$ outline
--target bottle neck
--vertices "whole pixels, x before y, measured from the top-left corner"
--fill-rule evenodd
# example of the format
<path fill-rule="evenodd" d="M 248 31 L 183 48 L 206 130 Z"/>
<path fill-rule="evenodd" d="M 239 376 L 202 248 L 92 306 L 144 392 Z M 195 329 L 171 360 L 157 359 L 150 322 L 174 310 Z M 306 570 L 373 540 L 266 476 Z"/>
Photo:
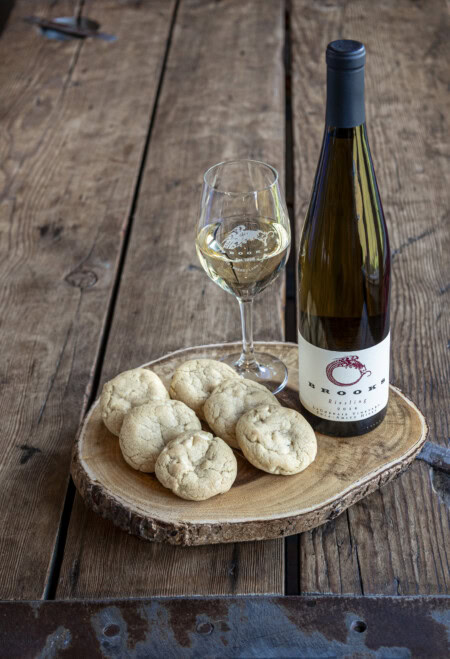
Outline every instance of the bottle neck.
<path fill-rule="evenodd" d="M 327 123 L 325 129 L 325 138 L 329 140 L 337 139 L 339 144 L 347 141 L 348 148 L 353 149 L 356 144 L 367 143 L 367 139 L 366 124 L 364 123 L 353 127 L 347 128 L 337 127 Z"/>
<path fill-rule="evenodd" d="M 335 70 L 329 67 L 327 69 L 327 91 L 326 124 L 336 128 L 351 128 L 359 126 L 365 122 L 364 87 L 364 66 L 356 70 Z"/>

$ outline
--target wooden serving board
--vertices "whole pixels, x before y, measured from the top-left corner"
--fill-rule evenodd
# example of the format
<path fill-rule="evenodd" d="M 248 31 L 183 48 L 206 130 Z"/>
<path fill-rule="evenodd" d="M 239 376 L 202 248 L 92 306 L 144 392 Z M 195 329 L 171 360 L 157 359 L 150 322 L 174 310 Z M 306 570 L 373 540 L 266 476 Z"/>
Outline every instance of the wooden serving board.
<path fill-rule="evenodd" d="M 193 502 L 182 500 L 163 487 L 154 476 L 133 470 L 123 459 L 117 438 L 108 431 L 102 422 L 98 401 L 93 405 L 82 426 L 74 448 L 71 471 L 77 488 L 89 507 L 124 530 L 145 539 L 179 545 L 195 545 L 268 539 L 290 535 L 316 527 L 337 516 L 347 508 L 391 480 L 406 468 L 420 450 L 426 438 L 427 428 L 424 417 L 413 403 L 395 387 L 391 386 L 389 406 L 385 420 L 378 428 L 363 436 L 350 438 L 333 438 L 317 433 L 318 451 L 316 461 L 302 473 L 287 477 L 268 474 L 252 467 L 237 450 L 238 477 L 229 492 L 202 502 Z M 188 359 L 205 357 L 219 359 L 229 353 L 239 351 L 239 343 L 186 348 L 144 365 L 159 375 L 167 386 L 177 366 Z M 298 408 L 298 381 L 297 344 L 273 342 L 256 344 L 258 351 L 269 352 L 281 358 L 288 365 L 289 379 L 286 387 L 277 397 L 284 406 Z"/>

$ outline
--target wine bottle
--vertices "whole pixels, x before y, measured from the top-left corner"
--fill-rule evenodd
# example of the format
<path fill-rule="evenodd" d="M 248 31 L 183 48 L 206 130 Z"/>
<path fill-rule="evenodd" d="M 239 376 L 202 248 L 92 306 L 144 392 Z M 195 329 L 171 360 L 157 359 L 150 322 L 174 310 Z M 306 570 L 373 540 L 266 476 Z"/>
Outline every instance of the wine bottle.
<path fill-rule="evenodd" d="M 339 40 L 329 44 L 326 52 L 327 72 L 327 98 L 325 131 L 311 198 L 300 242 L 298 269 L 298 295 L 299 395 L 303 414 L 318 432 L 335 436 L 361 435 L 375 428 L 385 417 L 388 402 L 390 337 L 389 320 L 390 286 L 390 253 L 388 235 L 368 142 L 365 121 L 364 88 L 365 49 L 363 44 L 353 40 Z"/>

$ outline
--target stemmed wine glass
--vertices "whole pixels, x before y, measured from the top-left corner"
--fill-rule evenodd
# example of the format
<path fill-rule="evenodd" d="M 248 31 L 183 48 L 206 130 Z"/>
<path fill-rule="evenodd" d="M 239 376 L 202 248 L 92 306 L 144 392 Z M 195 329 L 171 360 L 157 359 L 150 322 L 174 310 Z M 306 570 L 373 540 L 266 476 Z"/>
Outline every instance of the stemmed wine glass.
<path fill-rule="evenodd" d="M 243 341 L 242 353 L 229 355 L 222 360 L 231 366 L 243 377 L 262 383 L 274 394 L 283 388 L 287 380 L 287 368 L 281 360 L 267 353 L 255 353 L 253 343 L 252 312 L 254 296 L 266 288 L 277 276 L 286 264 L 290 248 L 290 227 L 287 209 L 279 183 L 277 171 L 269 165 L 255 160 L 233 160 L 216 164 L 206 171 L 203 184 L 200 215 L 196 231 L 196 250 L 202 266 L 213 281 L 237 298 L 240 307 Z"/>

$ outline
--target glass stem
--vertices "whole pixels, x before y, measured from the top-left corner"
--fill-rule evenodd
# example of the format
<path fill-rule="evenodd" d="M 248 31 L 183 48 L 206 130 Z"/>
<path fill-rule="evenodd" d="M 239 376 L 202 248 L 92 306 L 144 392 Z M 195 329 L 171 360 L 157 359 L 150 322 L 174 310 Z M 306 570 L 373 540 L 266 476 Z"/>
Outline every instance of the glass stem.
<path fill-rule="evenodd" d="M 243 346 L 241 355 L 238 364 L 246 368 L 256 365 L 256 360 L 254 356 L 253 335 L 253 299 L 247 299 L 245 300 L 239 299 L 240 312 L 241 316 L 242 336 L 242 340 Z"/>

